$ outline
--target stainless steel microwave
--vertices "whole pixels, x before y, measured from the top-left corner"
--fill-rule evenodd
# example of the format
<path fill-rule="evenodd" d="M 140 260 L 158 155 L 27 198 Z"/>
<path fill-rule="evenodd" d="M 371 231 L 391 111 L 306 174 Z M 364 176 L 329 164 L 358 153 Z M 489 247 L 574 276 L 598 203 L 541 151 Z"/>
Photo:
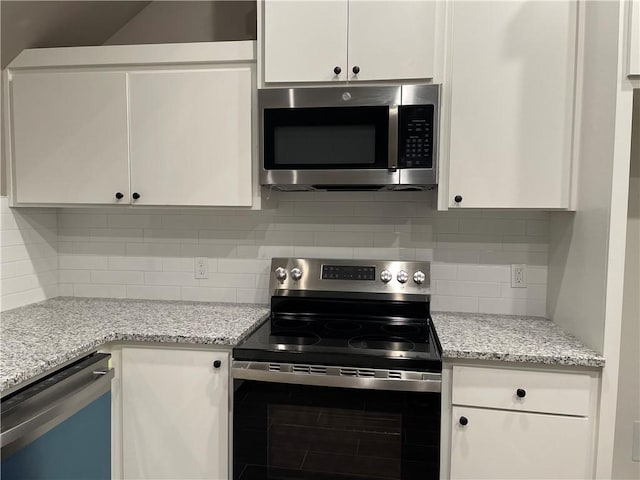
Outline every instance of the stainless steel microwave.
<path fill-rule="evenodd" d="M 261 184 L 281 190 L 390 190 L 423 189 L 437 184 L 438 125 L 440 85 L 362 86 L 343 86 L 263 89 L 259 91 Z"/>

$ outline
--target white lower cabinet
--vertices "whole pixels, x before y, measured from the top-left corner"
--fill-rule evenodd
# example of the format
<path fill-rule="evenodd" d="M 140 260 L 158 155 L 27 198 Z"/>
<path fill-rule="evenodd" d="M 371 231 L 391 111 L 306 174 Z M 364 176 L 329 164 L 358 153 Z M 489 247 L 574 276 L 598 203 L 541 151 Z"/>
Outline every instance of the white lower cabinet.
<path fill-rule="evenodd" d="M 162 348 L 122 348 L 121 366 L 122 398 L 122 470 L 125 479 L 227 479 L 229 470 L 229 352 Z"/>
<path fill-rule="evenodd" d="M 587 471 L 587 455 L 589 443 L 589 423 L 587 418 L 453 406 L 451 470 L 451 479 L 556 479 L 567 478 L 582 479 L 590 477 Z"/>
<path fill-rule="evenodd" d="M 454 366 L 452 371 L 450 448 L 450 479 L 584 479 L 593 477 L 594 418 L 596 414 L 597 378 L 596 373 L 512 368 L 490 368 L 482 366 Z"/>

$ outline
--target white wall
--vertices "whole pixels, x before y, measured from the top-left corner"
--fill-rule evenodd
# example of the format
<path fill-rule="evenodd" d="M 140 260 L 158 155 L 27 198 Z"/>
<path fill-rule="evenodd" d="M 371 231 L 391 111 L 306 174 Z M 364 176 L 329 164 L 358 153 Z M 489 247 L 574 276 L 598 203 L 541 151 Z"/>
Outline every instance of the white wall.
<path fill-rule="evenodd" d="M 57 214 L 55 209 L 27 209 L 17 210 L 8 208 L 8 201 L 6 197 L 0 197 L 0 278 L 0 310 L 6 310 L 58 296 L 57 273 Z"/>
<path fill-rule="evenodd" d="M 159 1 L 153 2 L 132 19 L 106 41 L 105 45 L 126 44 L 196 42 L 238 40 L 256 40 L 256 1 L 242 0 L 234 1 Z"/>
<path fill-rule="evenodd" d="M 60 295 L 252 302 L 267 302 L 270 258 L 274 256 L 345 258 L 373 258 L 433 260 L 433 306 L 435 310 L 545 315 L 548 226 L 548 214 L 544 212 L 485 211 L 477 212 L 436 212 L 431 205 L 432 192 L 304 193 L 272 193 L 278 197 L 277 207 L 259 212 L 186 209 L 60 209 L 58 214 Z M 510 266 L 513 262 L 528 264 L 528 289 L 510 288 Z M 194 257 L 209 257 L 209 280 L 194 280 Z"/>
<path fill-rule="evenodd" d="M 640 260 L 640 90 L 635 90 L 634 95 L 634 111 L 629 192 L 626 256 L 622 327 L 620 343 L 620 362 L 616 419 L 616 430 L 614 448 L 613 479 L 640 479 L 640 462 L 632 462 L 632 454 L 633 422 L 640 422 Z"/>

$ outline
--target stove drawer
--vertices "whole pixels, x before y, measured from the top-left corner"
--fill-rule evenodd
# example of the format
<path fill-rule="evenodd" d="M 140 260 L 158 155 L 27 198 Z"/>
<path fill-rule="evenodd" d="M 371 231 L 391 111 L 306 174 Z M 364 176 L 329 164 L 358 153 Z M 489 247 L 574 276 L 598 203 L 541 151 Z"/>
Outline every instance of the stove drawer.
<path fill-rule="evenodd" d="M 453 379 L 452 404 L 503 409 L 507 410 L 537 412 L 582 416 L 589 416 L 591 376 L 587 374 L 545 371 L 459 366 L 453 366 Z"/>

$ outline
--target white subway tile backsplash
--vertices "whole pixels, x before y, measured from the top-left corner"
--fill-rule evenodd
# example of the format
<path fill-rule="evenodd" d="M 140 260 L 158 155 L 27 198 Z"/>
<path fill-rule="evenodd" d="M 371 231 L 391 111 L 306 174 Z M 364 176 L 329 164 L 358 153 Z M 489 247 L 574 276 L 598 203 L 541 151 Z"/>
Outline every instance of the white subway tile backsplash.
<path fill-rule="evenodd" d="M 256 275 L 244 273 L 214 273 L 209 275 L 209 278 L 199 280 L 199 285 L 205 287 L 233 287 L 240 288 L 245 287 L 254 288 L 256 284 Z"/>
<path fill-rule="evenodd" d="M 181 299 L 189 301 L 229 302 L 234 303 L 237 301 L 237 289 L 233 288 L 223 288 L 201 287 L 181 287 Z"/>
<path fill-rule="evenodd" d="M 453 264 L 448 264 L 432 262 L 431 267 L 431 272 L 432 284 L 434 280 L 453 280 L 457 279 L 457 265 Z"/>
<path fill-rule="evenodd" d="M 163 271 L 163 259 L 156 257 L 113 256 L 108 258 L 108 270 L 120 270 L 127 271 L 125 270 L 146 271 Z"/>
<path fill-rule="evenodd" d="M 510 265 L 491 266 L 487 265 L 458 265 L 458 280 L 485 282 L 501 282 L 505 283 L 510 282 L 511 274 Z"/>
<path fill-rule="evenodd" d="M 237 303 L 264 304 L 269 304 L 269 297 L 267 289 L 257 289 L 237 288 Z"/>
<path fill-rule="evenodd" d="M 107 226 L 111 228 L 129 228 L 138 229 L 151 228 L 149 229 L 158 228 L 162 228 L 162 217 L 158 215 L 148 215 L 142 214 L 138 215 L 116 214 L 116 215 L 107 215 Z"/>
<path fill-rule="evenodd" d="M 128 256 L 157 256 L 161 257 L 168 256 L 180 256 L 181 254 L 182 244 L 176 243 L 129 243 L 125 245 L 125 254 Z"/>
<path fill-rule="evenodd" d="M 74 254 L 85 255 L 125 255 L 125 243 L 116 241 L 110 242 L 96 242 L 91 241 L 87 242 L 73 242 L 72 250 Z"/>
<path fill-rule="evenodd" d="M 499 298 L 479 298 L 479 313 L 493 313 L 513 315 L 542 316 L 546 316 L 546 304 L 545 300 L 529 299 Z"/>
<path fill-rule="evenodd" d="M 135 284 L 145 284 L 145 276 L 143 272 L 133 271 L 116 271 L 98 270 L 96 271 L 91 271 L 91 283 L 102 284 L 116 284 L 120 285 Z"/>
<path fill-rule="evenodd" d="M 431 310 L 435 312 L 440 311 L 449 311 L 458 312 L 477 313 L 478 311 L 478 305 L 479 299 L 476 297 L 452 296 L 448 296 L 432 295 L 431 300 Z"/>
<path fill-rule="evenodd" d="M 91 282 L 91 270 L 70 270 L 62 269 L 58 271 L 59 277 L 59 282 L 62 284 L 87 283 Z"/>
<path fill-rule="evenodd" d="M 107 271 L 108 267 L 108 256 L 78 255 L 59 255 L 58 260 L 58 265 L 60 269 L 69 269 L 92 270 L 102 269 Z"/>
<path fill-rule="evenodd" d="M 542 300 L 546 300 L 546 285 L 534 284 L 530 284 L 523 288 L 512 288 L 510 284 L 502 284 L 500 297 L 507 298 Z"/>
<path fill-rule="evenodd" d="M 165 285 L 188 286 L 198 286 L 200 281 L 194 278 L 194 271 L 189 272 L 144 272 L 144 282 L 140 282 L 149 285 Z"/>
<path fill-rule="evenodd" d="M 58 295 L 57 211 L 53 209 L 9 209 L 7 197 L 0 197 L 0 310 L 3 311 L 50 298 Z"/>
<path fill-rule="evenodd" d="M 85 296 L 147 298 L 263 303 L 267 302 L 271 257 L 297 257 L 420 260 L 432 262 L 432 308 L 436 310 L 509 312 L 537 314 L 545 309 L 548 244 L 548 213 L 542 212 L 499 210 L 456 210 L 441 212 L 433 210 L 433 192 L 338 192 L 270 193 L 264 211 L 224 209 L 152 208 L 32 209 L 12 210 L 0 204 L 0 242 L 3 266 L 2 279 L 39 274 L 39 283 L 47 283 L 47 294 L 51 294 L 52 281 L 58 294 Z M 510 289 L 510 266 L 513 262 L 527 264 L 527 289 Z M 194 257 L 208 258 L 209 279 L 194 279 Z M 30 288 L 32 279 L 9 281 L 9 289 Z M 22 298 L 36 298 L 35 294 L 25 293 Z"/>
<path fill-rule="evenodd" d="M 432 291 L 434 291 L 436 295 L 440 296 L 444 295 L 449 296 L 489 297 L 493 297 L 500 296 L 501 292 L 501 286 L 499 283 L 479 282 L 469 282 L 453 280 L 436 280 L 432 284 Z"/>
<path fill-rule="evenodd" d="M 534 266 L 536 267 L 529 266 L 526 273 L 527 283 L 530 284 L 538 284 L 546 286 L 547 282 L 547 266 Z"/>
<path fill-rule="evenodd" d="M 107 215 L 94 213 L 89 211 L 84 211 L 89 213 L 82 213 L 66 214 L 63 210 L 62 213 L 58 214 L 58 220 L 57 224 L 59 228 L 64 229 L 96 228 L 108 228 L 107 219 Z"/>
<path fill-rule="evenodd" d="M 226 259 L 222 258 L 217 260 L 217 270 L 221 273 L 243 273 L 266 274 L 269 272 L 270 260 L 264 259 Z"/>
<path fill-rule="evenodd" d="M 116 298 L 126 298 L 126 289 L 124 285 L 110 285 L 88 284 L 73 284 L 73 296 L 80 297 Z"/>
<path fill-rule="evenodd" d="M 141 299 L 168 300 L 181 300 L 181 287 L 175 286 L 160 286 L 138 285 L 126 285 L 126 298 Z"/>
<path fill-rule="evenodd" d="M 158 258 L 162 263 L 162 270 L 172 272 L 194 272 L 195 266 L 193 258 L 189 257 L 167 257 L 165 258 Z M 216 271 L 211 269 L 211 262 L 209 262 L 209 271 Z M 157 257 L 149 257 L 154 259 Z"/>

